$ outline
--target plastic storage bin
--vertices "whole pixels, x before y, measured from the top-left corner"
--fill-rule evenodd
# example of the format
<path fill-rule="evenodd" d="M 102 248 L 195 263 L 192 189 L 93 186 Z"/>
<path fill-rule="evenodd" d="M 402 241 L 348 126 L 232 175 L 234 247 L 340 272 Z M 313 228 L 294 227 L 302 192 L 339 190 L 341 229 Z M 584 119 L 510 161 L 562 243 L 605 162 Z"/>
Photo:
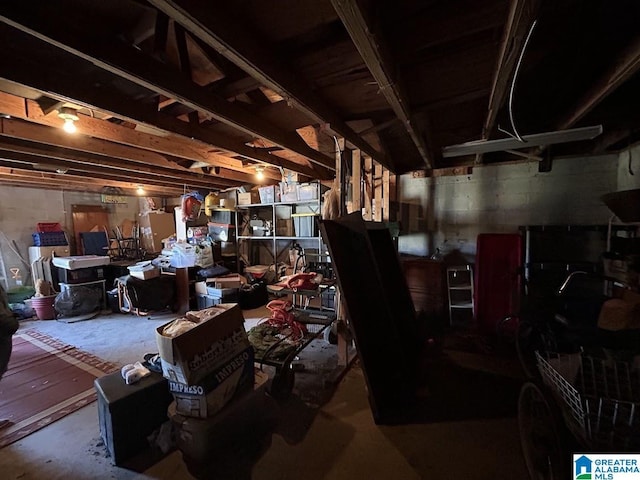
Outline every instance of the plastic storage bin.
<path fill-rule="evenodd" d="M 36 232 L 40 233 L 55 232 L 62 232 L 63 230 L 59 222 L 45 222 L 43 223 L 37 223 L 36 228 Z"/>
<path fill-rule="evenodd" d="M 295 235 L 299 237 L 313 237 L 317 236 L 317 223 L 316 218 L 318 215 L 314 213 L 301 213 L 297 214 L 292 214 Z"/>
<path fill-rule="evenodd" d="M 298 201 L 303 201 L 314 200 L 318 199 L 318 185 L 311 183 L 304 184 L 297 184 L 297 195 Z"/>
<path fill-rule="evenodd" d="M 278 200 L 276 197 L 276 190 L 274 186 L 260 187 L 259 189 L 260 203 L 265 204 L 273 203 Z"/>
<path fill-rule="evenodd" d="M 32 234 L 33 241 L 35 246 L 51 246 L 68 245 L 68 242 L 64 232 L 60 231 L 61 232 L 38 232 Z"/>

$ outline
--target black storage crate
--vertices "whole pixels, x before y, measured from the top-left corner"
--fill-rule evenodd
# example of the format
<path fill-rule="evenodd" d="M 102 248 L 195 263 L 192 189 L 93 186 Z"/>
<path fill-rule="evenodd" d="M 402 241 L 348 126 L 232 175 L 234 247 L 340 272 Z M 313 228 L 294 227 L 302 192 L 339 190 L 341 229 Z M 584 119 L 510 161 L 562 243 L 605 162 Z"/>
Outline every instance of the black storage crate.
<path fill-rule="evenodd" d="M 105 279 L 105 268 L 101 266 L 99 267 L 93 267 L 70 270 L 63 268 L 57 266 L 58 283 L 75 284 L 96 281 Z"/>
<path fill-rule="evenodd" d="M 173 398 L 169 391 L 167 380 L 157 373 L 153 372 L 148 376 L 133 384 L 127 385 L 121 375 L 120 370 L 111 374 L 96 379 L 94 383 L 98 399 L 98 417 L 101 436 L 110 454 L 112 463 L 119 466 L 147 448 L 148 444 L 147 437 L 167 420 L 167 410 Z"/>

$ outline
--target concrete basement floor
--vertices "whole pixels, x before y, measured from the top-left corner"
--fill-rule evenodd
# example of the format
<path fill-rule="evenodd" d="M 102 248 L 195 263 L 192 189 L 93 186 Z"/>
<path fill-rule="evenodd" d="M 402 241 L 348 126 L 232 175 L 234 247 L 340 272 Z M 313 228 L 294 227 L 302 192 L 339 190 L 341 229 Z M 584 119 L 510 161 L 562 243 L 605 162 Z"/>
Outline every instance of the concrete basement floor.
<path fill-rule="evenodd" d="M 427 395 L 419 423 L 394 426 L 381 426 L 374 423 L 369 406 L 362 369 L 357 361 L 347 371 L 333 394 L 322 406 L 314 405 L 314 399 L 305 397 L 297 382 L 296 393 L 289 403 L 280 406 L 279 426 L 269 438 L 248 476 L 232 473 L 224 478 L 251 478 L 255 480 L 387 479 L 482 480 L 508 480 L 528 478 L 520 447 L 514 398 L 521 381 L 515 360 L 476 352 L 473 340 L 460 336 L 449 342 L 455 348 L 425 362 L 431 386 L 447 385 L 442 391 Z M 174 451 L 141 473 L 112 465 L 100 438 L 95 401 L 90 405 L 0 450 L 0 477 L 7 480 L 64 479 L 119 479 L 193 479 L 179 451 Z M 153 329 L 173 318 L 174 314 L 161 314 L 145 317 L 108 313 L 86 321 L 69 324 L 57 321 L 22 321 L 20 329 L 36 329 L 104 359 L 122 364 L 139 361 L 145 353 L 157 351 Z M 247 330 L 265 314 L 263 309 L 244 311 Z M 311 378 L 312 373 L 296 374 L 296 379 Z M 485 377 L 486 372 L 501 373 Z M 222 478 L 211 474 L 205 478 Z"/>

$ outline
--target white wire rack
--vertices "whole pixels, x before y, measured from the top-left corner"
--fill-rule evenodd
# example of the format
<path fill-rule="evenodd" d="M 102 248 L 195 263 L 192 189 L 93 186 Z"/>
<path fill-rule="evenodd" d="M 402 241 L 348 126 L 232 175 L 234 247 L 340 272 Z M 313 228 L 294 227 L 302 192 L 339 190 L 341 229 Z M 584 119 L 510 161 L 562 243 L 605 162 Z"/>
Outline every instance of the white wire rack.
<path fill-rule="evenodd" d="M 612 357 L 596 358 L 583 353 L 569 354 L 548 353 L 544 356 L 536 352 L 537 364 L 544 382 L 553 392 L 560 405 L 568 428 L 585 446 L 594 449 L 613 451 L 640 451 L 640 366 L 636 357 L 631 361 L 621 361 Z"/>

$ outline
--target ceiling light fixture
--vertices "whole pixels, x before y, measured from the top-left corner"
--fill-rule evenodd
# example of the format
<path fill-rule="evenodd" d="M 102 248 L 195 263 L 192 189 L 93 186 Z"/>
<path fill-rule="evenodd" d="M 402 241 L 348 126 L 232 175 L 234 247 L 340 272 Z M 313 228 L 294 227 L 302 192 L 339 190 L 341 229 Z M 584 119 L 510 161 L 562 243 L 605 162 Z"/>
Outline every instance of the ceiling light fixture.
<path fill-rule="evenodd" d="M 146 193 L 144 189 L 141 185 L 139 185 L 136 190 L 137 195 L 142 196 Z"/>
<path fill-rule="evenodd" d="M 255 167 L 256 173 L 256 179 L 260 181 L 264 180 L 265 177 L 264 172 L 264 167 L 262 166 L 257 166 Z"/>
<path fill-rule="evenodd" d="M 76 110 L 66 107 L 62 107 L 58 113 L 58 117 L 65 121 L 63 127 L 64 131 L 71 134 L 76 132 L 77 128 L 75 122 L 79 120 Z"/>

